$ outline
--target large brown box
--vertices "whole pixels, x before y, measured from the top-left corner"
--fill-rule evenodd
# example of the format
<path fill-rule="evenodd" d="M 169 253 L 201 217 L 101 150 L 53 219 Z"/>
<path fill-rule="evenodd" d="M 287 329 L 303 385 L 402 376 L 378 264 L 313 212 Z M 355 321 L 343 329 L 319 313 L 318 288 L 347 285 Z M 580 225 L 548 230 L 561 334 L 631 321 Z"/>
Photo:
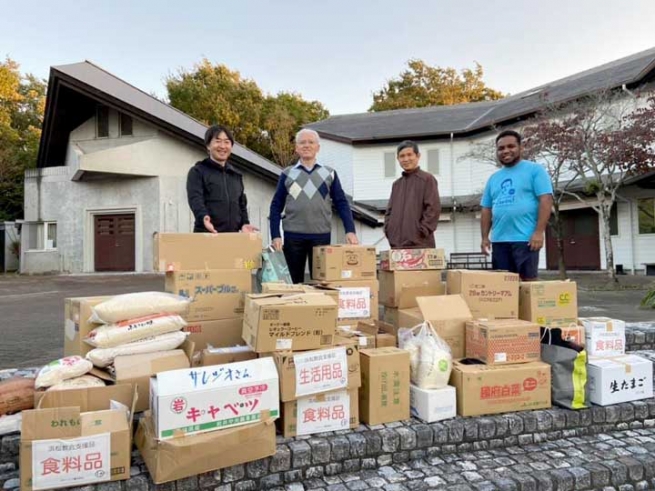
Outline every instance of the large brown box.
<path fill-rule="evenodd" d="M 243 331 L 243 317 L 241 316 L 236 318 L 219 320 L 203 321 L 190 323 L 182 330 L 189 333 L 188 340 L 194 343 L 196 351 L 200 351 L 206 348 L 210 345 L 213 347 L 227 347 L 241 345 L 245 345 L 242 335 Z"/>
<path fill-rule="evenodd" d="M 282 415 L 279 421 L 284 438 L 291 438 L 297 436 L 298 414 L 298 400 L 296 400 L 282 403 Z M 353 429 L 359 427 L 359 406 L 358 389 L 347 389 L 350 406 L 349 428 Z M 311 395 L 306 397 L 320 400 L 322 398 L 329 397 L 331 393 Z M 337 393 L 342 391 L 333 391 Z"/>
<path fill-rule="evenodd" d="M 202 233 L 159 233 L 154 236 L 154 271 L 213 270 L 245 269 L 250 270 L 261 268 L 262 239 L 260 234 L 254 233 L 222 233 L 218 234 Z"/>
<path fill-rule="evenodd" d="M 469 321 L 466 325 L 466 357 L 478 359 L 488 365 L 510 364 L 540 361 L 540 329 L 537 324 L 517 319 L 502 319 L 500 320 L 481 320 Z"/>
<path fill-rule="evenodd" d="M 65 300 L 64 341 L 64 356 L 71 356 L 76 355 L 84 357 L 93 347 L 84 342 L 84 338 L 94 329 L 100 326 L 100 324 L 90 322 L 93 307 L 104 301 L 113 298 L 110 296 L 99 296 L 95 297 L 84 297 L 68 298 Z"/>
<path fill-rule="evenodd" d="M 518 318 L 519 310 L 519 276 L 513 273 L 465 270 L 448 270 L 447 275 L 447 294 L 460 294 L 466 301 L 474 318 L 496 319 L 503 318 Z"/>
<path fill-rule="evenodd" d="M 244 269 L 240 270 L 214 270 L 192 271 L 177 271 L 167 272 L 165 276 L 165 291 L 192 299 L 188 313 L 183 318 L 188 322 L 229 319 L 242 316 L 244 307 L 244 294 L 252 292 L 252 275 L 251 271 Z"/>
<path fill-rule="evenodd" d="M 380 271 L 379 275 L 380 287 L 380 303 L 385 306 L 403 309 L 417 307 L 416 298 L 420 296 L 432 296 L 445 294 L 445 285 L 442 280 L 442 271 L 424 270 L 426 271 Z"/>
<path fill-rule="evenodd" d="M 360 359 L 362 375 L 362 387 L 360 391 L 360 417 L 361 421 L 370 425 L 375 425 L 409 419 L 410 415 L 410 363 L 409 352 L 398 348 L 388 347 L 383 348 L 360 351 Z"/>
<path fill-rule="evenodd" d="M 538 281 L 533 282 L 520 282 L 519 317 L 524 320 L 533 322 L 545 327 L 556 327 L 567 328 L 577 325 L 578 312 L 577 295 L 577 286 L 575 282 L 565 281 Z"/>
<path fill-rule="evenodd" d="M 376 275 L 376 265 L 377 259 L 375 247 L 347 245 L 331 245 L 325 246 L 313 247 L 313 265 L 312 278 L 315 280 L 325 280 L 329 281 L 338 280 L 375 279 Z"/>
<path fill-rule="evenodd" d="M 464 360 L 454 360 L 449 384 L 455 386 L 457 399 L 457 414 L 461 416 L 473 416 L 511 412 L 525 410 L 543 409 L 551 407 L 551 366 L 542 362 L 533 362 L 524 364 L 492 366 L 481 364 L 466 364 Z"/>
<path fill-rule="evenodd" d="M 289 295 L 254 294 L 246 296 L 243 330 L 243 339 L 257 353 L 289 350 L 299 351 L 323 348 L 332 346 L 336 327 L 337 306 L 333 299 L 323 294 L 307 294 Z"/>

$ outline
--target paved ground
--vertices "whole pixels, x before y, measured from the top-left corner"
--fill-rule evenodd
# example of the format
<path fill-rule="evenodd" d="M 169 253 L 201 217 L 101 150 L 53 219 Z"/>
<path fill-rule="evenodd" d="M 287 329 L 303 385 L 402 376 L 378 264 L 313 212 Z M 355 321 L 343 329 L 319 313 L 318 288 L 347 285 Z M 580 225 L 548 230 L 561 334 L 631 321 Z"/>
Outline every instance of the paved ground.
<path fill-rule="evenodd" d="M 0 275 L 0 335 L 2 339 L 0 346 L 0 369 L 7 368 L 36 366 L 60 357 L 63 349 L 64 299 L 68 297 L 101 295 L 153 290 L 163 291 L 163 275 L 122 275 L 31 276 Z M 655 311 L 639 310 L 639 303 L 644 294 L 643 290 L 630 289 L 617 291 L 606 291 L 589 289 L 606 283 L 602 275 L 586 275 L 575 277 L 580 286 L 579 301 L 581 315 L 605 315 L 636 323 L 655 323 Z M 647 279 L 643 277 L 637 279 L 642 287 Z"/>

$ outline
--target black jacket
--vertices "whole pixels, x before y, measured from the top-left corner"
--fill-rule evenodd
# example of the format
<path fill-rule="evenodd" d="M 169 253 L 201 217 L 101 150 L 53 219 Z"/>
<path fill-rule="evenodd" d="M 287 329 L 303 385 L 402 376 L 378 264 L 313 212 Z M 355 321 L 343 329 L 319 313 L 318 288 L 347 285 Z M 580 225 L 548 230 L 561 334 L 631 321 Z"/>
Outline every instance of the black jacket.
<path fill-rule="evenodd" d="M 209 215 L 213 225 L 217 232 L 238 232 L 244 224 L 249 224 L 247 208 L 247 199 L 244 192 L 243 177 L 229 162 L 224 167 L 208 158 L 195 164 L 189 171 L 187 179 L 187 193 L 189 205 L 195 217 L 194 232 L 207 232 L 203 222 L 204 216 Z"/>

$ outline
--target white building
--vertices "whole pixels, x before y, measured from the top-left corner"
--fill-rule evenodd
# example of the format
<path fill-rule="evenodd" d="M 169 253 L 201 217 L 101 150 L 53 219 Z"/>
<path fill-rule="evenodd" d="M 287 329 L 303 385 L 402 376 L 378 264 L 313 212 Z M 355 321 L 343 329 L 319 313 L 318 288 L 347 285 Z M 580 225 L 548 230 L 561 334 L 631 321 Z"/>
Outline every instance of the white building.
<path fill-rule="evenodd" d="M 204 125 L 89 62 L 51 67 L 42 136 L 36 168 L 25 172 L 25 207 L 21 238 L 21 273 L 127 271 L 144 272 L 153 270 L 152 237 L 155 232 L 190 232 L 193 228 L 193 217 L 187 203 L 186 178 L 189 168 L 196 162 L 205 158 Z M 261 229 L 266 243 L 268 239 L 268 209 L 281 168 L 239 144 L 235 144 L 230 161 L 243 173 L 251 223 Z M 355 218 L 375 226 L 377 219 L 372 213 L 354 208 Z M 337 240 L 345 235 L 335 221 L 334 236 Z"/>
<path fill-rule="evenodd" d="M 470 155 L 478 143 L 489 141 L 502 129 L 519 125 L 549 104 L 571 101 L 604 89 L 628 91 L 638 89 L 653 90 L 655 78 L 655 48 L 498 101 L 337 116 L 307 126 L 322 135 L 320 161 L 337 169 L 346 191 L 358 205 L 383 215 L 394 180 L 400 177 L 401 170 L 395 158 L 396 145 L 407 138 L 418 142 L 421 150 L 421 167 L 434 174 L 438 181 L 443 209 L 436 235 L 437 246 L 445 249 L 447 254 L 454 252 L 479 252 L 480 246 L 479 200 L 486 181 L 496 168 Z M 645 264 L 655 263 L 655 175 L 649 174 L 633 180 L 621 192 L 612 226 L 615 263 L 627 270 L 645 270 Z M 589 200 L 586 204 L 570 201 L 562 206 L 566 237 L 565 258 L 569 269 L 595 270 L 606 267 L 602 242 L 599 238 L 600 221 Z M 389 248 L 382 229 L 360 225 L 360 235 L 365 243 L 375 244 L 381 250 Z M 547 246 L 542 253 L 541 268 L 557 269 L 557 254 L 553 238 L 548 234 Z"/>

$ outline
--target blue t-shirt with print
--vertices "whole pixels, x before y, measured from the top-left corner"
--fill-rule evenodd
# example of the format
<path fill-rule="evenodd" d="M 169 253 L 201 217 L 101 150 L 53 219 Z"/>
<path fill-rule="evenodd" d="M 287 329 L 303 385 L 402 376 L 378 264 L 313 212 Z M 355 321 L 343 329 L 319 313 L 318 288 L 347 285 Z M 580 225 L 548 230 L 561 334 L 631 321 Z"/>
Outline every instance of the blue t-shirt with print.
<path fill-rule="evenodd" d="M 493 174 L 487 182 L 481 202 L 482 207 L 492 209 L 492 223 L 491 238 L 492 242 L 528 242 L 535 231 L 538 219 L 539 196 L 552 194 L 553 190 L 550 178 L 544 167 L 534 162 L 523 160 L 512 167 L 504 167 Z"/>

